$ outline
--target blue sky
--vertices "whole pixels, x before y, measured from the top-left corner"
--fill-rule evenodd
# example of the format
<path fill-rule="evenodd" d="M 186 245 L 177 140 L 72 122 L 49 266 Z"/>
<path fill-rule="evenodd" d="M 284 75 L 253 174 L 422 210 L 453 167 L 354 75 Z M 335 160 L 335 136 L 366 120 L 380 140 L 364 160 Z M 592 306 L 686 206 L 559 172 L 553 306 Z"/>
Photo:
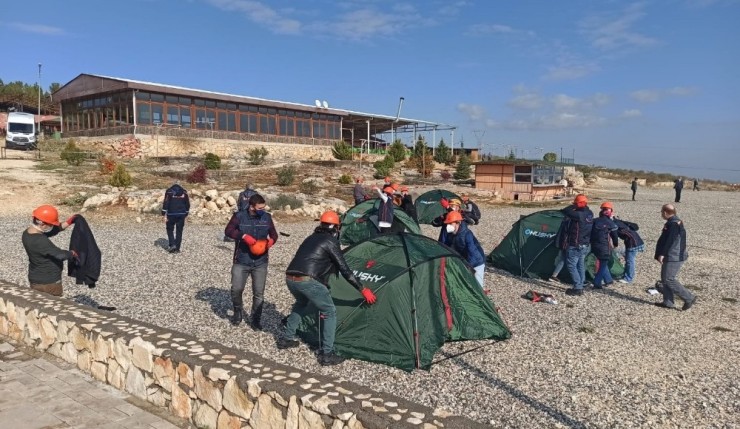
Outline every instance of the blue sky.
<path fill-rule="evenodd" d="M 131 0 L 114 2 L 41 0 L 5 2 L 0 23 L 5 61 L 0 62 L 0 79 L 36 82 L 39 61 L 42 65 L 42 84 L 64 83 L 85 72 L 307 104 L 321 98 L 333 107 L 395 116 L 401 95 L 405 99 L 400 116 L 456 125 L 454 141 L 500 155 L 514 148 L 520 156 L 539 157 L 542 152 L 561 152 L 581 163 L 641 169 L 740 182 L 740 0 L 662 0 L 635 2 L 600 0 L 543 1 L 519 0 L 440 1 L 330 0 L 274 1 L 228 0 Z M 449 133 L 436 134 L 449 144 Z"/>

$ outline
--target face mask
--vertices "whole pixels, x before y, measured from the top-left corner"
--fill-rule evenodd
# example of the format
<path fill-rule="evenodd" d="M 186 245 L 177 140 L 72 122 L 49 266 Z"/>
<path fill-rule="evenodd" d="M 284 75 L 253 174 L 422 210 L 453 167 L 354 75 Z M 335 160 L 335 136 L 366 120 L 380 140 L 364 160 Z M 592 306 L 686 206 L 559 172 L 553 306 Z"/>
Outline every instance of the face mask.
<path fill-rule="evenodd" d="M 446 232 L 449 233 L 454 233 L 455 231 L 455 226 L 453 224 L 450 224 L 446 225 Z"/>
<path fill-rule="evenodd" d="M 47 227 L 42 227 L 38 225 L 34 224 L 32 224 L 33 227 L 39 231 L 44 234 L 48 234 L 53 231 L 54 226 L 50 225 Z"/>
<path fill-rule="evenodd" d="M 265 214 L 265 210 L 260 209 L 256 209 L 255 211 L 255 215 L 260 216 L 264 215 Z"/>

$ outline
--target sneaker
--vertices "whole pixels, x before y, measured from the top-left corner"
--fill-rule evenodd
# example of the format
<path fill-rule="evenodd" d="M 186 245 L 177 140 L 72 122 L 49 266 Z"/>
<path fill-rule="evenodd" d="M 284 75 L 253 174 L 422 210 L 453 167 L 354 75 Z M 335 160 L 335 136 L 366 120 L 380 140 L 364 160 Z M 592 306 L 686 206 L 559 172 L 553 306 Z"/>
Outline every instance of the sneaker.
<path fill-rule="evenodd" d="M 168 246 L 166 250 L 166 251 L 170 253 L 174 253 L 175 249 L 175 247 L 173 246 Z"/>
<path fill-rule="evenodd" d="M 580 296 L 584 294 L 584 293 L 583 289 L 579 289 L 572 288 L 565 290 L 565 294 L 571 296 Z"/>
<path fill-rule="evenodd" d="M 630 282 L 624 279 L 619 279 L 618 282 L 621 283 L 625 284 L 629 284 Z"/>
<path fill-rule="evenodd" d="M 560 282 L 559 278 L 555 276 L 552 276 L 546 280 L 549 282 L 554 282 L 558 283 Z"/>
<path fill-rule="evenodd" d="M 695 304 L 697 300 L 697 296 L 693 296 L 695 297 L 691 300 L 686 302 L 685 301 L 682 307 L 682 311 L 684 311 L 688 310 Z"/>
<path fill-rule="evenodd" d="M 277 348 L 280 349 L 286 349 L 298 347 L 300 345 L 299 341 L 294 339 L 292 340 L 287 339 L 283 338 L 279 338 L 277 342 Z"/>
<path fill-rule="evenodd" d="M 346 359 L 342 357 L 337 355 L 333 352 L 328 353 L 320 353 L 318 357 L 319 364 L 323 366 L 331 366 L 339 364 L 346 360 Z"/>

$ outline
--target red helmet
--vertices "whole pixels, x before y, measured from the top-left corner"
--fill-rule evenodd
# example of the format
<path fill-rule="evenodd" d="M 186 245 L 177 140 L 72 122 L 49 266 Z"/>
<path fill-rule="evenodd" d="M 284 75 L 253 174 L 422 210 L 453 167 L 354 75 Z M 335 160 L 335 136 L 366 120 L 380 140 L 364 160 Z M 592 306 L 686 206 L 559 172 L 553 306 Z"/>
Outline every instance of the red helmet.
<path fill-rule="evenodd" d="M 583 194 L 578 194 L 575 198 L 574 200 L 574 204 L 578 207 L 584 207 L 587 205 L 588 201 L 587 197 Z"/>
<path fill-rule="evenodd" d="M 462 216 L 459 211 L 450 211 L 446 216 L 444 223 L 448 224 L 456 222 L 462 222 L 463 220 Z"/>
<path fill-rule="evenodd" d="M 330 210 L 323 213 L 320 218 L 320 222 L 330 224 L 337 225 L 341 224 L 340 223 L 339 217 L 336 212 Z"/>
<path fill-rule="evenodd" d="M 606 201 L 601 204 L 600 209 L 613 209 L 613 206 L 611 202 Z"/>
<path fill-rule="evenodd" d="M 32 214 L 33 217 L 47 224 L 55 225 L 56 226 L 60 226 L 58 210 L 56 208 L 50 205 L 42 205 L 35 209 Z"/>

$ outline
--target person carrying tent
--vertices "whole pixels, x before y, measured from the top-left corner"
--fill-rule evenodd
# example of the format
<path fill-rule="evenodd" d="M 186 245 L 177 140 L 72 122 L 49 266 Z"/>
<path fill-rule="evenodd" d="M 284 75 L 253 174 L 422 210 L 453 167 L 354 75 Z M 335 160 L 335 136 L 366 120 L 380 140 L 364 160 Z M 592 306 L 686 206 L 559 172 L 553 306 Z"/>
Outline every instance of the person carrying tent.
<path fill-rule="evenodd" d="M 613 210 L 613 204 L 607 201 L 601 204 L 598 218 L 594 219 L 590 239 L 591 247 L 591 251 L 598 260 L 598 269 L 593 281 L 594 289 L 600 289 L 614 283 L 609 269 L 609 261 L 611 257 L 613 248 L 618 246 L 618 236 L 617 232 L 618 228 L 611 218 Z"/>
<path fill-rule="evenodd" d="M 469 194 L 466 192 L 461 194 L 462 204 L 462 213 L 464 217 L 468 223 L 472 222 L 472 224 L 477 225 L 481 218 L 481 213 L 479 208 L 474 202 L 469 199 Z"/>
<path fill-rule="evenodd" d="M 460 211 L 452 211 L 447 214 L 444 222 L 446 235 L 443 243 L 457 252 L 473 267 L 475 273 L 475 277 L 481 287 L 484 288 L 485 258 L 485 254 L 479 242 L 467 225 Z"/>
<path fill-rule="evenodd" d="M 621 283 L 631 283 L 634 281 L 636 272 L 635 267 L 637 253 L 643 252 L 645 248 L 644 243 L 637 231 L 639 230 L 638 224 L 617 218 L 612 219 L 617 226 L 617 234 L 623 241 L 625 249 L 625 258 L 624 277 L 618 281 Z"/>
<path fill-rule="evenodd" d="M 378 207 L 378 226 L 381 233 L 389 232 L 392 226 L 394 217 L 393 208 L 394 207 L 393 200 L 394 189 L 390 186 L 384 187 L 382 191 L 376 186 L 372 187 L 378 194 L 380 199 L 380 203 Z"/>
<path fill-rule="evenodd" d="M 400 208 L 416 222 L 418 223 L 418 220 L 415 206 L 412 199 L 411 195 L 409 194 L 409 190 L 407 186 L 401 186 L 400 191 L 402 196 Z"/>
<path fill-rule="evenodd" d="M 323 366 L 340 364 L 344 359 L 334 353 L 334 343 L 336 331 L 336 308 L 327 285 L 329 274 L 337 270 L 351 285 L 361 293 L 367 303 L 372 304 L 377 300 L 373 291 L 363 286 L 349 267 L 340 249 L 337 233 L 340 222 L 337 213 L 333 211 L 327 211 L 322 214 L 319 225 L 312 234 L 303 241 L 286 270 L 286 282 L 289 290 L 296 300 L 287 319 L 283 334 L 278 340 L 277 347 L 282 350 L 300 345 L 295 337 L 301 318 L 301 313 L 310 303 L 319 309 L 323 317 L 321 330 L 322 346 L 319 356 L 319 363 Z"/>
<path fill-rule="evenodd" d="M 573 204 L 563 209 L 562 212 L 565 217 L 569 219 L 568 225 L 566 230 L 567 254 L 566 264 L 573 282 L 573 287 L 566 290 L 566 294 L 574 296 L 582 295 L 586 276 L 585 258 L 590 251 L 590 238 L 594 220 L 592 211 L 587 207 L 588 201 L 586 196 L 582 194 L 578 194 L 574 199 Z"/>

